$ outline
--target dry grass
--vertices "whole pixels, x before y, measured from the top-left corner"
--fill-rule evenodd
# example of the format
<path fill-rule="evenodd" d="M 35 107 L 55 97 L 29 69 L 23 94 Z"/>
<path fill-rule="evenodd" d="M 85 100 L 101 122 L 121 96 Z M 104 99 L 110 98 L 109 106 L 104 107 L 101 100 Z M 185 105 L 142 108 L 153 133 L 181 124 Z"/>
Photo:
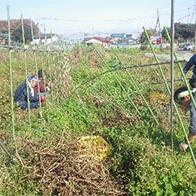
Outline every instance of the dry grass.
<path fill-rule="evenodd" d="M 60 137 L 51 137 L 46 141 L 33 142 L 33 141 L 22 138 L 17 139 L 19 144 L 20 144 L 18 152 L 20 156 L 23 167 L 28 169 L 29 172 L 25 178 L 28 180 L 39 179 L 41 183 L 41 188 L 44 195 L 51 195 L 73 196 L 71 195 L 77 196 L 81 195 L 86 196 L 99 195 L 109 195 L 113 196 L 118 195 L 123 195 L 123 192 L 120 187 L 110 174 L 108 170 L 105 166 L 103 162 L 93 162 L 91 157 L 85 156 L 81 156 L 79 151 L 75 149 L 76 140 L 74 141 L 68 142 L 65 134 Z"/>

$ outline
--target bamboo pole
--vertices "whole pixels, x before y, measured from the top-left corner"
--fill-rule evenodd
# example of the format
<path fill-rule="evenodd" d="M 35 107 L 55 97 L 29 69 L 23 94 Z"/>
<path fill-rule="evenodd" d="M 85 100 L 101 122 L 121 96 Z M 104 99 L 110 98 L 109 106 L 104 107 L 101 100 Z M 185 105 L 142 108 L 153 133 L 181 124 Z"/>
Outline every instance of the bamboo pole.
<path fill-rule="evenodd" d="M 30 129 L 31 131 L 31 114 L 30 107 L 29 92 L 28 77 L 27 61 L 27 58 L 26 51 L 24 51 L 24 59 L 25 69 L 26 83 L 27 99 L 28 115 Z M 22 31 L 22 42 L 24 48 L 25 45 L 25 37 L 24 26 L 23 15 L 21 15 L 21 19 Z"/>
<path fill-rule="evenodd" d="M 143 100 L 152 116 L 154 119 L 157 125 L 159 125 L 158 119 L 156 117 L 149 104 L 142 93 L 139 86 L 138 82 L 135 80 L 134 81 L 134 76 L 130 74 L 131 73 L 126 70 L 128 69 L 125 69 L 126 73 L 130 76 L 130 79 L 132 84 Z M 115 53 L 115 57 L 117 57 L 119 61 L 122 61 L 118 58 L 120 57 Z M 159 75 L 159 73 L 155 72 L 155 73 Z M 122 67 L 121 65 L 120 68 Z"/>
<path fill-rule="evenodd" d="M 159 125 L 158 119 L 157 119 L 152 110 L 150 106 L 143 95 L 140 89 L 134 80 L 131 77 L 131 82 L 134 87 L 138 93 L 139 93 L 147 107 L 153 118 L 156 124 Z M 143 116 L 135 104 L 132 100 L 129 94 L 122 84 L 117 76 L 115 76 L 116 81 L 117 81 L 121 88 L 125 91 L 128 96 L 128 98 L 131 102 L 132 106 L 133 105 L 137 112 L 141 117 Z M 105 65 L 107 65 L 107 64 L 104 58 L 100 56 L 98 51 L 95 48 L 95 50 L 99 56 L 104 62 Z M 126 72 L 128 73 L 130 72 L 127 72 L 127 69 Z M 131 76 L 130 73 L 129 75 Z M 117 57 L 118 59 L 118 56 Z"/>
<path fill-rule="evenodd" d="M 131 104 L 135 109 L 137 113 L 138 113 L 141 118 L 142 116 L 142 114 L 141 113 L 134 102 L 133 101 L 129 94 L 123 86 L 119 80 L 118 77 L 115 77 L 116 80 L 120 86 L 127 94 L 129 100 Z M 104 58 L 100 56 L 100 54 L 96 51 L 95 47 L 94 50 L 97 54 L 99 57 L 100 58 L 102 59 L 105 65 L 107 65 L 107 64 Z"/>
<path fill-rule="evenodd" d="M 174 134 L 174 126 L 173 122 L 174 108 L 173 104 L 174 102 L 174 57 L 173 59 L 174 55 L 174 0 L 171 0 L 171 39 L 170 54 L 170 58 L 171 62 L 170 71 L 171 89 L 170 104 L 170 126 L 171 136 L 172 154 L 173 152 L 173 148 L 174 144 L 173 140 Z"/>
<path fill-rule="evenodd" d="M 35 65 L 36 73 L 38 80 L 38 91 L 39 99 L 40 113 L 41 118 L 42 116 L 42 109 L 40 108 L 42 108 L 40 96 L 40 87 L 38 73 L 38 66 L 36 53 L 37 52 L 33 51 L 34 61 Z M 34 34 L 32 20 L 30 20 L 31 22 L 31 32 L 32 42 L 34 39 Z"/>
<path fill-rule="evenodd" d="M 12 125 L 12 129 L 13 139 L 15 147 L 16 150 L 16 143 L 15 128 L 15 124 L 14 107 L 13 90 L 13 71 L 12 62 L 11 47 L 10 49 L 11 43 L 11 39 L 10 22 L 10 10 L 8 5 L 7 7 L 7 13 L 8 29 L 8 43 L 9 51 L 8 49 L 9 57 L 9 64 L 10 80 L 10 87 L 11 103 L 11 111 Z"/>

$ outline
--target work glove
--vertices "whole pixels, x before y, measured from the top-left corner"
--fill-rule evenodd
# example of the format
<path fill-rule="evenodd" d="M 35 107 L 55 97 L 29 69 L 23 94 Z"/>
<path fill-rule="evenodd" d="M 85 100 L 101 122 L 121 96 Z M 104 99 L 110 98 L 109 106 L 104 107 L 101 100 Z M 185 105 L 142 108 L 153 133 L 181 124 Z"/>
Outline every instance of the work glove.
<path fill-rule="evenodd" d="M 40 96 L 40 100 L 42 103 L 46 102 L 46 100 L 45 96 Z"/>
<path fill-rule="evenodd" d="M 185 152 L 187 150 L 188 146 L 185 142 L 181 142 L 179 145 L 180 150 Z"/>

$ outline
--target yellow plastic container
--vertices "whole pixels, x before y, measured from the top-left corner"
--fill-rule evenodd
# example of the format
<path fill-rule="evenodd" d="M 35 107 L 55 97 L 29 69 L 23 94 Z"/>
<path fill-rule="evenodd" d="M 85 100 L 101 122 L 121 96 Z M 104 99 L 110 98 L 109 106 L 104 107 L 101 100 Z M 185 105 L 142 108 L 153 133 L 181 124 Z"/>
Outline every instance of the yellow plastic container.
<path fill-rule="evenodd" d="M 97 160 L 100 161 L 107 157 L 109 154 L 111 150 L 111 145 L 106 142 L 101 136 L 83 136 L 78 140 L 77 145 L 79 151 L 82 156 L 89 156 L 93 158 L 93 160 Z"/>

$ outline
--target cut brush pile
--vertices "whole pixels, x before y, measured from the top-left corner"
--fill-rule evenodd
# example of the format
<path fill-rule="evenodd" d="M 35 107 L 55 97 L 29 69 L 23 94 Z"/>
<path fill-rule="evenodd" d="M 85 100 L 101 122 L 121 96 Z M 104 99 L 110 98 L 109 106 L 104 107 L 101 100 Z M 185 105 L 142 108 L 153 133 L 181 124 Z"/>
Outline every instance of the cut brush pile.
<path fill-rule="evenodd" d="M 44 195 L 72 195 L 76 196 L 83 195 L 87 196 L 98 195 L 124 195 L 120 187 L 115 180 L 111 177 L 109 173 L 108 168 L 105 167 L 103 162 L 93 162 L 90 156 L 80 156 L 80 152 L 75 147 L 77 142 L 75 141 L 68 142 L 66 136 L 62 135 L 64 136 L 58 137 L 52 141 L 51 138 L 46 141 L 33 142 L 29 140 L 21 138 L 17 139 L 20 144 L 18 152 L 21 157 L 21 164 L 28 170 L 26 178 L 29 180 L 39 179 L 41 186 L 41 190 Z"/>

